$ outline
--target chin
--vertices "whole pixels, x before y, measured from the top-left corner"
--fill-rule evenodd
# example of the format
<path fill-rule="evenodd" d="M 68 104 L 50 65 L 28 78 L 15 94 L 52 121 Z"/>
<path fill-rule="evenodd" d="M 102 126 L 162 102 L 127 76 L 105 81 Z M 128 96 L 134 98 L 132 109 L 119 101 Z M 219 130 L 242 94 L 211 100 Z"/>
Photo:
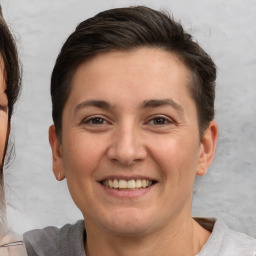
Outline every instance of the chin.
<path fill-rule="evenodd" d="M 107 218 L 102 225 L 106 227 L 104 228 L 115 234 L 121 236 L 132 236 L 136 235 L 137 236 L 140 234 L 144 234 L 148 232 L 152 226 L 153 221 L 151 217 L 148 213 L 146 214 L 136 211 L 137 212 L 127 210 L 124 215 L 124 213 L 113 214 Z"/>
<path fill-rule="evenodd" d="M 113 225 L 108 226 L 108 230 L 112 233 L 121 237 L 137 237 L 141 235 L 144 235 L 149 232 L 150 226 L 150 225 L 137 224 L 131 223 L 127 223 L 129 224 Z"/>

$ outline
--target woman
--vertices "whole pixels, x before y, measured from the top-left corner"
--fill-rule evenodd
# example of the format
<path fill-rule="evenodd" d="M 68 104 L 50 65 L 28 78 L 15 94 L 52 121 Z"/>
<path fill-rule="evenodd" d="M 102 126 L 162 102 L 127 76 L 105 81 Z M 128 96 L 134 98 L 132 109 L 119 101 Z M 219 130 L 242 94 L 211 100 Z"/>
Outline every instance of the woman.
<path fill-rule="evenodd" d="M 0 255 L 3 256 L 15 255 L 23 256 L 27 255 L 22 239 L 22 238 L 11 232 L 8 229 L 6 221 L 5 206 L 4 185 L 3 170 L 4 162 L 10 129 L 10 124 L 14 103 L 16 102 L 20 89 L 20 72 L 17 52 L 14 40 L 2 16 L 1 5 L 0 7 L 0 207 Z"/>
<path fill-rule="evenodd" d="M 183 29 L 181 25 L 165 14 L 145 7 L 131 7 L 105 11 L 81 23 L 65 42 L 58 57 L 52 74 L 51 87 L 54 126 L 49 128 L 49 137 L 53 158 L 53 170 L 57 180 L 66 178 L 72 198 L 85 218 L 73 225 L 66 225 L 60 229 L 50 227 L 25 233 L 25 239 L 28 255 L 60 255 L 64 256 L 135 255 L 174 255 L 222 255 L 256 255 L 256 243 L 255 239 L 231 230 L 220 220 L 191 218 L 191 207 L 194 181 L 197 175 L 201 176 L 205 174 L 214 157 L 218 131 L 217 125 L 214 119 L 214 107 L 216 68 L 211 58 Z"/>

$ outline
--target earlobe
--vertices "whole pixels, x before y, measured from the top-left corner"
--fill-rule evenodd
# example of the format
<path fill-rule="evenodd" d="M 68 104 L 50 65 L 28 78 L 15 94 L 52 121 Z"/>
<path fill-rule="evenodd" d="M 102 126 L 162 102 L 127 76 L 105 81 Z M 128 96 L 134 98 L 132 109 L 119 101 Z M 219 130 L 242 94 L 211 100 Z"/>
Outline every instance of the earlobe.
<path fill-rule="evenodd" d="M 52 166 L 54 174 L 57 180 L 60 181 L 64 179 L 65 177 L 64 169 L 63 168 L 62 149 L 61 142 L 60 144 L 59 139 L 56 133 L 56 130 L 54 125 L 51 125 L 49 128 L 49 141 L 52 151 Z"/>
<path fill-rule="evenodd" d="M 214 158 L 216 148 L 218 133 L 218 127 L 216 121 L 211 121 L 207 129 L 205 130 L 204 135 L 201 141 L 200 146 L 199 160 L 196 175 L 202 176 L 207 173 L 207 171 L 212 162 Z"/>

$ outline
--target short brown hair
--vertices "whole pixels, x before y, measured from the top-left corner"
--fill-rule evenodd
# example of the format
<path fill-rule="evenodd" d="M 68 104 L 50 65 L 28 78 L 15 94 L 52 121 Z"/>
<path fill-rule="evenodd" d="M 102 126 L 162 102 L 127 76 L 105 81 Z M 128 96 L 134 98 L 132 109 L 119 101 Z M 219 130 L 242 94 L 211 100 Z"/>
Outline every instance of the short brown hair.
<path fill-rule="evenodd" d="M 62 126 L 62 116 L 64 107 L 70 93 L 72 78 L 78 66 L 87 59 L 99 53 L 114 50 L 129 50 L 141 47 L 152 47 L 162 49 L 172 53 L 179 57 L 182 61 L 192 73 L 192 84 L 191 88 L 192 96 L 195 101 L 197 109 L 200 135 L 202 135 L 209 123 L 214 117 L 215 82 L 216 78 L 216 67 L 210 56 L 194 41 L 189 33 L 185 32 L 181 24 L 177 22 L 165 12 L 157 11 L 143 6 L 111 9 L 100 13 L 95 16 L 80 23 L 72 34 L 68 37 L 59 54 L 52 73 L 51 82 L 52 112 L 53 119 L 56 129 L 58 135 L 60 135 Z"/>

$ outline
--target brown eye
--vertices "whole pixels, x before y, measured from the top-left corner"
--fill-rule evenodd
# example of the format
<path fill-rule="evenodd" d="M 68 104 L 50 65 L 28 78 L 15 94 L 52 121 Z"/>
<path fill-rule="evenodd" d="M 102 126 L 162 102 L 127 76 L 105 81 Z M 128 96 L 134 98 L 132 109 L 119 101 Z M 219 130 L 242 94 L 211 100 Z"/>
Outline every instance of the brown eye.
<path fill-rule="evenodd" d="M 91 117 L 86 119 L 81 123 L 85 124 L 98 125 L 107 124 L 107 122 L 104 118 L 100 117 L 96 117 L 98 116 L 94 117 Z"/>
<path fill-rule="evenodd" d="M 171 120 L 168 118 L 161 116 L 158 116 L 151 118 L 148 123 L 151 125 L 165 125 L 173 123 L 172 120 Z"/>
<path fill-rule="evenodd" d="M 104 124 L 104 120 L 105 121 L 103 118 L 95 117 L 97 118 L 93 118 L 86 122 L 86 123 L 99 124 Z"/>
<path fill-rule="evenodd" d="M 155 125 L 160 125 L 168 123 L 168 121 L 166 119 L 162 118 L 155 118 L 154 117 L 153 122 Z"/>

